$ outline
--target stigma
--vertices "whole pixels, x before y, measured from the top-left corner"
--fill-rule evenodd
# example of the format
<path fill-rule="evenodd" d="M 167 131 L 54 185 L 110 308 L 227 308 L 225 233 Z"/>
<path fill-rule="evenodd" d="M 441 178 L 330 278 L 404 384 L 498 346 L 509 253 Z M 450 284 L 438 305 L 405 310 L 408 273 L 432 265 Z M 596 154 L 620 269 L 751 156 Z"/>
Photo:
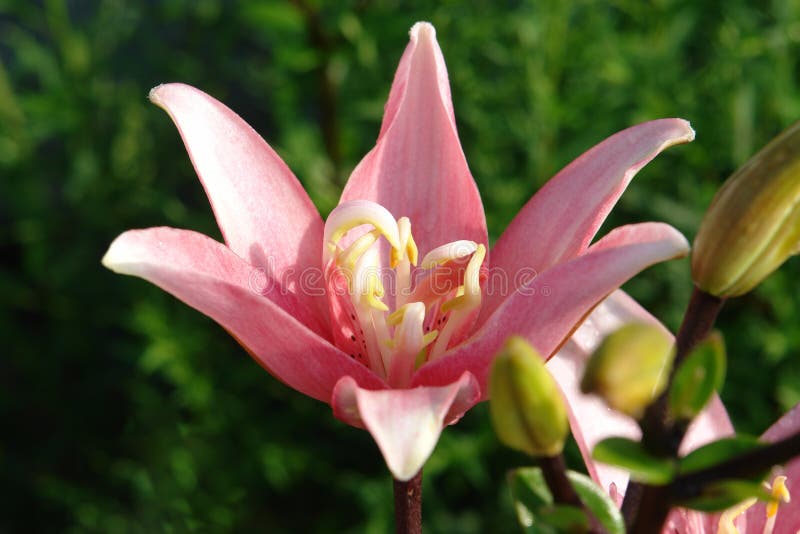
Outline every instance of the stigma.
<path fill-rule="evenodd" d="M 334 344 L 387 381 L 391 387 L 407 387 L 415 370 L 428 362 L 438 359 L 450 348 L 463 339 L 477 316 L 482 300 L 481 281 L 486 249 L 483 244 L 462 240 L 444 244 L 429 251 L 420 260 L 410 221 L 407 217 L 396 218 L 383 206 L 367 200 L 356 200 L 343 203 L 333 210 L 326 221 L 322 253 L 327 295 L 332 319 Z"/>

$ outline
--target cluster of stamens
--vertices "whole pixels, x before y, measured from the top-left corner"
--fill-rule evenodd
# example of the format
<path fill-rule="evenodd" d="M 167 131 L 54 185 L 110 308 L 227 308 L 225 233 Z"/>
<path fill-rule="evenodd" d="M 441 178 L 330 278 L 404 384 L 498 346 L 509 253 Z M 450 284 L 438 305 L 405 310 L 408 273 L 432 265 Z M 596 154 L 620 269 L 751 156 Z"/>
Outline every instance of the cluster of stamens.
<path fill-rule="evenodd" d="M 454 241 L 431 250 L 418 263 L 418 250 L 412 234 L 410 220 L 406 217 L 395 220 L 388 210 L 371 201 L 357 200 L 340 204 L 329 216 L 325 225 L 323 262 L 336 345 L 385 379 L 393 387 L 407 387 L 415 369 L 427 362 L 441 357 L 450 345 L 458 342 L 481 306 L 480 272 L 486 253 L 485 245 L 470 241 Z M 385 282 L 392 283 L 392 295 L 387 295 Z M 389 269 L 384 268 L 387 255 Z"/>

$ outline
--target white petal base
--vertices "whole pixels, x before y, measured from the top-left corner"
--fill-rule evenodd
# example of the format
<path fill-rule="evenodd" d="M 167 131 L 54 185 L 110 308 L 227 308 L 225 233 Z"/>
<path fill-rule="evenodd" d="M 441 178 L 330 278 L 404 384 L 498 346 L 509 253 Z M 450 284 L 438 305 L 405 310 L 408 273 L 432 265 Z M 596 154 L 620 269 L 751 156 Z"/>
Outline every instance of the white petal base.
<path fill-rule="evenodd" d="M 368 390 L 360 387 L 354 379 L 348 376 L 339 380 L 334 389 L 331 402 L 336 417 L 348 424 L 367 429 L 375 440 L 394 478 L 401 481 L 407 481 L 417 474 L 432 453 L 444 426 L 456 422 L 467 409 L 475 404 L 480 397 L 480 389 L 477 381 L 470 372 L 465 372 L 458 380 L 448 385 L 407 389 Z"/>

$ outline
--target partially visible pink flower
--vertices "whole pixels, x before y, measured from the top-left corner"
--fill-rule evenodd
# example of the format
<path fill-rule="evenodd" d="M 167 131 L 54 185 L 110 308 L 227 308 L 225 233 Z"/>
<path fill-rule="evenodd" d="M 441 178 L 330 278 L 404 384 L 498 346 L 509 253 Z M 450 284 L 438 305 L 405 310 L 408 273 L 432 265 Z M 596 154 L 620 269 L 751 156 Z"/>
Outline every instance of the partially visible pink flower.
<path fill-rule="evenodd" d="M 611 409 L 598 397 L 580 392 L 580 383 L 586 363 L 603 338 L 624 324 L 632 322 L 648 322 L 664 327 L 658 321 L 623 291 L 617 290 L 596 307 L 557 354 L 548 361 L 548 368 L 559 383 L 569 406 L 571 430 L 578 444 L 591 476 L 620 504 L 628 483 L 628 474 L 619 469 L 596 462 L 591 458 L 591 451 L 598 442 L 608 437 L 619 436 L 637 440 L 641 438 L 641 430 L 633 419 Z M 718 397 L 714 396 L 707 408 L 691 423 L 679 453 L 683 455 L 707 443 L 734 434 L 734 430 L 724 406 Z M 721 529 L 720 514 L 709 514 L 683 509 L 676 509 L 671 512 L 663 532 L 689 534 L 734 533 Z M 778 440 L 800 430 L 800 405 L 798 405 L 768 430 L 761 438 L 768 442 Z M 741 532 L 763 534 L 767 515 L 764 504 L 756 504 L 746 509 L 746 514 L 735 521 Z M 780 506 L 772 534 L 796 534 L 800 528 L 800 506 Z M 796 501 L 800 500 L 800 459 L 796 459 L 785 466 L 779 473 L 787 476 L 786 484 Z"/>
<path fill-rule="evenodd" d="M 522 334 L 544 355 L 554 354 L 597 303 L 645 266 L 686 254 L 687 241 L 666 224 L 648 223 L 619 227 L 591 245 L 604 219 L 636 172 L 666 147 L 692 140 L 695 132 L 680 119 L 655 120 L 620 132 L 588 151 L 552 179 L 523 208 L 489 254 L 485 219 L 481 201 L 458 139 L 445 64 L 431 24 L 416 23 L 394 79 L 377 143 L 352 173 L 339 204 L 325 223 L 292 173 L 272 149 L 239 116 L 200 90 L 178 84 L 158 86 L 149 98 L 169 113 L 179 130 L 212 205 L 226 244 L 187 230 L 156 228 L 126 232 L 116 239 L 102 261 L 112 271 L 144 277 L 217 321 L 269 372 L 294 389 L 331 405 L 337 418 L 370 431 L 396 479 L 412 478 L 430 455 L 444 425 L 454 423 L 474 404 L 485 399 L 489 363 L 509 334 Z"/>

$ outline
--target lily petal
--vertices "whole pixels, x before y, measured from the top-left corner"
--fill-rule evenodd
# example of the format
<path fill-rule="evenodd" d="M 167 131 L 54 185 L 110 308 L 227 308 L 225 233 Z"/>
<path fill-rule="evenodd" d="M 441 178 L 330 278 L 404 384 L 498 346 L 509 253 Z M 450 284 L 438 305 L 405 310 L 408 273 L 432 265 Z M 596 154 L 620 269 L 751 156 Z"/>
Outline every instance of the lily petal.
<path fill-rule="evenodd" d="M 800 499 L 800 458 L 796 458 L 779 469 L 780 474 L 787 476 L 786 485 L 790 493 L 791 503 L 780 506 L 775 519 L 774 534 L 796 534 L 800 529 L 800 507 L 798 503 Z M 790 411 L 785 414 L 762 435 L 762 441 L 771 442 L 786 438 L 800 431 L 800 404 L 796 404 Z M 762 532 L 765 523 L 766 513 L 766 503 L 758 503 L 745 513 L 749 532 Z"/>
<path fill-rule="evenodd" d="M 637 125 L 617 133 L 595 146 L 571 163 L 550 180 L 528 201 L 501 236 L 492 250 L 492 267 L 513 274 L 524 268 L 532 268 L 539 273 L 584 251 L 629 183 L 639 170 L 663 150 L 676 144 L 685 143 L 694 139 L 694 132 L 687 121 L 680 119 L 660 119 Z M 504 295 L 493 295 L 486 299 L 479 323 L 486 319 L 502 302 Z"/>
<path fill-rule="evenodd" d="M 412 389 L 396 389 L 375 391 L 361 387 L 352 377 L 344 377 L 336 384 L 331 402 L 336 417 L 349 424 L 367 429 L 375 440 L 387 464 L 395 479 L 405 481 L 416 475 L 433 451 L 444 426 L 456 422 L 480 397 L 480 389 L 476 380 L 470 373 L 464 372 L 455 382 L 437 387 L 419 387 Z"/>
<path fill-rule="evenodd" d="M 433 385 L 451 382 L 465 370 L 472 372 L 484 391 L 490 362 L 508 336 L 514 334 L 523 335 L 541 354 L 550 356 L 561 346 L 576 327 L 600 301 L 639 271 L 655 263 L 685 255 L 689 248 L 687 241 L 677 230 L 663 223 L 644 223 L 620 227 L 609 233 L 582 256 L 549 269 L 520 288 L 505 301 L 470 340 L 452 349 L 439 360 L 423 366 L 411 381 L 415 385 Z"/>
<path fill-rule="evenodd" d="M 199 90 L 184 84 L 167 84 L 153 88 L 149 98 L 168 113 L 178 128 L 197 173 L 205 189 L 221 231 L 229 248 L 252 265 L 272 271 L 279 281 L 287 271 L 297 276 L 306 267 L 320 267 L 320 252 L 322 248 L 323 224 L 321 217 L 296 178 L 277 154 L 248 124 L 225 105 Z M 327 310 L 324 299 L 309 294 L 302 296 L 314 301 L 320 317 L 327 317 Z"/>
<path fill-rule="evenodd" d="M 308 314 L 299 303 L 278 305 L 268 297 L 275 293 L 281 298 L 279 289 L 263 295 L 260 285 L 252 286 L 254 269 L 223 245 L 204 235 L 189 231 L 163 227 L 125 232 L 113 242 L 103 259 L 103 265 L 118 273 L 137 276 L 148 280 L 216 321 L 234 336 L 266 370 L 291 387 L 307 395 L 327 403 L 337 381 L 344 375 L 349 375 L 363 386 L 375 389 L 387 387 L 376 375 L 329 343 L 292 316 Z M 257 278 L 263 274 L 256 271 Z"/>
<path fill-rule="evenodd" d="M 385 109 L 384 120 L 376 146 L 360 163 L 351 175 L 342 195 L 341 202 L 361 199 L 374 201 L 385 207 L 397 218 L 407 216 L 412 222 L 412 229 L 420 251 L 427 252 L 442 244 L 462 239 L 488 244 L 484 212 L 476 185 L 471 175 L 457 135 L 446 68 L 432 25 L 418 22 L 410 31 L 410 42 L 400 62 Z"/>

